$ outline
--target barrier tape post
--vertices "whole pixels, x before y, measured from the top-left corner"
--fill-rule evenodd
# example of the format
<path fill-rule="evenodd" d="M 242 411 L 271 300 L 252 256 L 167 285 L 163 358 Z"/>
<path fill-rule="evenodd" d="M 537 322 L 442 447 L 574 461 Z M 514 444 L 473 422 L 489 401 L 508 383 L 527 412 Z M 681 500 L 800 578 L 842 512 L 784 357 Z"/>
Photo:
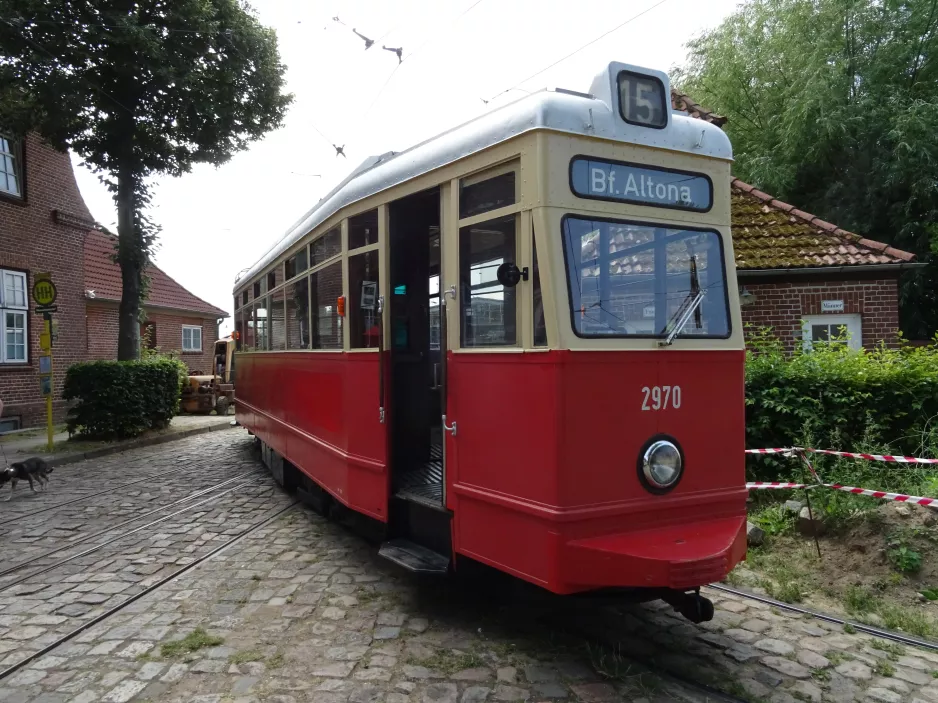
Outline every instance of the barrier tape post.
<path fill-rule="evenodd" d="M 810 501 L 810 492 L 806 485 L 805 490 L 806 505 L 808 509 L 809 519 L 812 525 L 812 533 L 819 559 L 822 560 L 821 552 L 811 504 Z M 802 469 L 802 474 L 807 482 L 807 478 L 804 473 L 805 464 L 820 484 L 821 482 L 819 477 L 803 451 L 799 451 L 798 453 L 803 462 Z"/>

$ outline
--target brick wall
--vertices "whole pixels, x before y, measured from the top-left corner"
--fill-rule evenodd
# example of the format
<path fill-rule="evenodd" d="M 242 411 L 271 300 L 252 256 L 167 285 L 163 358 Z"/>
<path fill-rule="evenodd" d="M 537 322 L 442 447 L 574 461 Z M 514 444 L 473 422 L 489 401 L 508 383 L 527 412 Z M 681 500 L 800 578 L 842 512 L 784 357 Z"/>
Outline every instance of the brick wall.
<path fill-rule="evenodd" d="M 871 347 L 883 341 L 892 346 L 897 342 L 898 322 L 898 284 L 896 279 L 795 282 L 746 282 L 744 275 L 740 275 L 741 284 L 757 298 L 753 303 L 742 307 L 743 324 L 772 327 L 789 352 L 802 338 L 802 317 L 808 315 L 823 315 L 820 304 L 825 300 L 844 300 L 844 312 L 830 314 L 860 314 L 862 321 L 862 340 L 864 347 Z"/>
<path fill-rule="evenodd" d="M 27 286 L 31 288 L 37 272 L 50 273 L 58 290 L 56 321 L 58 325 L 58 340 L 53 349 L 55 362 L 54 385 L 55 398 L 60 397 L 66 366 L 83 359 L 86 345 L 84 312 L 82 250 L 86 227 L 78 223 L 82 220 L 91 223 L 91 216 L 82 199 L 75 180 L 69 156 L 52 149 L 31 136 L 25 142 L 23 150 L 25 174 L 24 200 L 0 197 L 0 268 L 18 269 L 27 273 Z M 28 359 L 25 365 L 13 366 L 0 363 L 0 395 L 4 402 L 4 417 L 19 416 L 24 427 L 45 421 L 45 404 L 39 393 L 38 366 L 38 343 L 43 319 L 31 312 L 28 316 Z M 64 417 L 65 401 L 55 400 L 54 407 L 56 421 Z M 56 218 L 56 209 L 64 215 Z"/>
<path fill-rule="evenodd" d="M 216 320 L 197 316 L 149 309 L 147 313 L 147 321 L 153 324 L 155 332 L 155 346 L 165 352 L 182 350 L 182 325 L 200 326 L 202 330 L 202 353 L 182 353 L 181 357 L 191 370 L 208 374 L 212 372 L 212 352 L 217 336 Z M 118 302 L 96 300 L 88 303 L 86 320 L 88 345 L 87 354 L 88 359 L 116 359 L 118 331 Z"/>

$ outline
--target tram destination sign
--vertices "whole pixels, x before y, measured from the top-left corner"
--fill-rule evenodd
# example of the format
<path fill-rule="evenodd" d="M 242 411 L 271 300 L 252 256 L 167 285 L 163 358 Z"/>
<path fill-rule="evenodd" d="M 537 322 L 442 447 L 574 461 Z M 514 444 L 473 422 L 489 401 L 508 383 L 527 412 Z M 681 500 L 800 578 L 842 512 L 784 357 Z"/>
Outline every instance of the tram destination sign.
<path fill-rule="evenodd" d="M 713 202 L 713 187 L 710 178 L 705 175 L 641 165 L 583 157 L 574 157 L 570 166 L 570 186 L 575 195 L 586 198 L 616 201 L 701 212 L 709 211 Z"/>

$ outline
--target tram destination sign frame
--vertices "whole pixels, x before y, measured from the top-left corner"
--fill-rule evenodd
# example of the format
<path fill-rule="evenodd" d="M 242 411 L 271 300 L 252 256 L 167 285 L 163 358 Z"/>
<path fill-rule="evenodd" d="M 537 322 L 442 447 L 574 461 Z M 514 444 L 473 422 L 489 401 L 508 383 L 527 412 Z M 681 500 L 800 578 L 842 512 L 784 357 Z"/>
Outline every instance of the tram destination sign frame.
<path fill-rule="evenodd" d="M 705 213 L 711 210 L 713 205 L 713 184 L 709 176 L 705 174 L 577 155 L 571 159 L 569 173 L 571 191 L 578 197 Z"/>

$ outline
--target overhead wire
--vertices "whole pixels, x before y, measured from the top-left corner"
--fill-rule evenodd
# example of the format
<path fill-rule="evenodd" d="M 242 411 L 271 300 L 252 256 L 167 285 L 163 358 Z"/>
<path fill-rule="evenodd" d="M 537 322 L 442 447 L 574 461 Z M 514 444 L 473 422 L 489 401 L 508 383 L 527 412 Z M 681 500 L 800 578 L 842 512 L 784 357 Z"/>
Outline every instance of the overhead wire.
<path fill-rule="evenodd" d="M 669 0 L 659 0 L 658 2 L 626 20 L 620 24 L 607 31 L 556 61 L 532 74 L 511 87 L 496 94 L 489 99 L 489 101 L 493 100 L 507 93 L 518 89 L 523 84 L 571 58 L 585 49 L 664 4 Z"/>
<path fill-rule="evenodd" d="M 392 71 L 379 89 L 371 103 L 363 115 L 362 120 L 364 121 L 369 115 L 378 102 L 383 93 L 394 77 L 398 69 L 402 66 L 404 62 L 411 59 L 437 38 L 437 33 L 433 32 L 429 38 L 414 51 L 399 59 L 399 63 Z M 463 17 L 480 4 L 484 0 L 475 0 L 474 2 L 453 19 L 447 29 L 450 28 Z"/>

